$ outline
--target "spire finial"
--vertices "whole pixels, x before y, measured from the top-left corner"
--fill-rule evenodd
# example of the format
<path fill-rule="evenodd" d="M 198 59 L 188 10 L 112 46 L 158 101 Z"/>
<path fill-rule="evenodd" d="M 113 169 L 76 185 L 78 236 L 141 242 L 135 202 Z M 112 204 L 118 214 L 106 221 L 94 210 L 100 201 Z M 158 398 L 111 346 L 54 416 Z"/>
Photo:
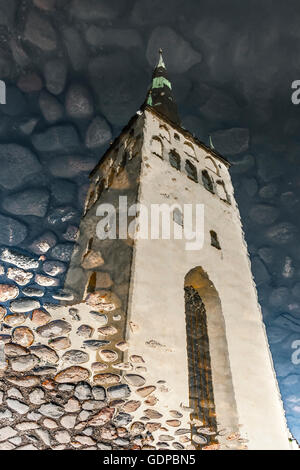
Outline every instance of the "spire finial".
<path fill-rule="evenodd" d="M 148 92 L 146 100 L 145 105 L 151 107 L 167 118 L 174 123 L 180 124 L 180 120 L 178 114 L 177 107 L 173 97 L 172 90 L 172 86 L 168 78 L 167 73 L 166 67 L 163 59 L 162 52 L 162 48 L 158 48 L 159 56 L 159 60 L 154 70 L 152 77 L 152 81 L 151 86 Z"/>
<path fill-rule="evenodd" d="M 161 67 L 166 68 L 162 55 L 162 48 L 160 48 L 159 51 L 159 61 L 157 65 L 157 67 Z"/>

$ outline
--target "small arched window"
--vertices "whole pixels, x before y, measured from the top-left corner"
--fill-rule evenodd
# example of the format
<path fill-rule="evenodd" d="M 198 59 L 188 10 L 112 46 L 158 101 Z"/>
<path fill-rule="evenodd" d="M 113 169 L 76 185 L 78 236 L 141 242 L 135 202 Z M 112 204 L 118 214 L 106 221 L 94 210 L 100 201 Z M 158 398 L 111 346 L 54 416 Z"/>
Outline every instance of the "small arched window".
<path fill-rule="evenodd" d="M 194 159 L 197 160 L 194 148 L 192 144 L 190 142 L 186 141 L 184 143 L 184 150 L 186 154 L 190 156 Z"/>
<path fill-rule="evenodd" d="M 159 137 L 155 136 L 152 138 L 151 145 L 152 153 L 157 156 L 161 158 L 163 158 L 163 145 Z"/>
<path fill-rule="evenodd" d="M 217 180 L 217 191 L 220 198 L 221 199 L 229 203 L 230 203 L 230 198 L 226 190 L 224 182 L 221 180 Z"/>
<path fill-rule="evenodd" d="M 207 171 L 208 170 L 203 170 L 202 173 L 202 181 L 204 188 L 213 193 L 214 193 L 214 187 L 212 178 L 209 175 Z"/>
<path fill-rule="evenodd" d="M 185 168 L 186 170 L 187 176 L 191 179 L 196 182 L 198 182 L 198 178 L 197 171 L 196 167 L 188 160 L 186 160 Z"/>
<path fill-rule="evenodd" d="M 210 232 L 211 240 L 211 246 L 215 247 L 216 249 L 221 250 L 221 247 L 219 242 L 218 237 L 216 232 L 211 230 Z"/>
<path fill-rule="evenodd" d="M 178 170 L 180 170 L 181 164 L 180 157 L 178 153 L 174 150 L 171 150 L 169 154 L 169 160 L 172 167 Z"/>
<path fill-rule="evenodd" d="M 206 168 L 214 172 L 215 173 L 219 176 L 220 174 L 219 169 L 217 165 L 214 161 L 210 156 L 207 156 L 205 159 L 205 164 Z"/>
<path fill-rule="evenodd" d="M 165 125 L 161 124 L 159 127 L 159 132 L 161 137 L 166 139 L 169 143 L 170 141 L 170 134 L 167 127 Z"/>
<path fill-rule="evenodd" d="M 174 139 L 178 141 L 180 141 L 180 137 L 179 134 L 175 133 L 174 134 Z"/>

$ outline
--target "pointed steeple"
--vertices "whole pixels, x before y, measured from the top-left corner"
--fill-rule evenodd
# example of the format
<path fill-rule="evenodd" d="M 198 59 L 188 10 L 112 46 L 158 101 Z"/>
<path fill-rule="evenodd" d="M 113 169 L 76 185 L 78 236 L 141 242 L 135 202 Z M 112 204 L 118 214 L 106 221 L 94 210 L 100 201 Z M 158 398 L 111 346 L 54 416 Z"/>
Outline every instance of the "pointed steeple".
<path fill-rule="evenodd" d="M 154 108 L 161 114 L 166 117 L 173 122 L 180 125 L 180 120 L 178 115 L 177 106 L 174 100 L 172 92 L 172 87 L 167 75 L 167 70 L 163 59 L 162 52 L 162 48 L 159 51 L 159 60 L 152 77 L 152 81 L 151 86 L 148 92 L 147 98 L 145 104 Z"/>

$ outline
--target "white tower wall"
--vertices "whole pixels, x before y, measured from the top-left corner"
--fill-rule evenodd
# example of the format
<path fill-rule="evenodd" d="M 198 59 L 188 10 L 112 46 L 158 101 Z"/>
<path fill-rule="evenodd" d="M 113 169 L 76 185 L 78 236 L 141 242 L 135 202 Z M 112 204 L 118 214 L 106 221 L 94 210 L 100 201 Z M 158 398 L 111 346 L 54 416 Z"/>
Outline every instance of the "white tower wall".
<path fill-rule="evenodd" d="M 186 240 L 139 240 L 135 242 L 131 284 L 131 294 L 128 318 L 135 328 L 128 328 L 127 334 L 130 346 L 128 354 L 141 352 L 148 366 L 148 378 L 154 382 L 165 380 L 170 393 L 160 395 L 159 408 L 172 410 L 189 403 L 188 365 L 187 356 L 184 295 L 184 279 L 188 272 L 195 267 L 202 267 L 215 287 L 220 299 L 226 338 L 217 334 L 219 324 L 209 308 L 209 299 L 206 304 L 215 405 L 219 427 L 234 431 L 238 430 L 243 438 L 248 439 L 248 449 L 289 449 L 288 433 L 281 399 L 274 371 L 251 270 L 247 249 L 243 236 L 239 212 L 235 202 L 230 176 L 226 164 L 205 149 L 150 111 L 146 109 L 139 195 L 139 202 L 148 207 L 152 204 L 204 204 L 205 218 L 204 231 L 205 235 L 203 249 L 196 251 L 186 251 L 185 246 Z M 232 204 L 223 201 L 224 191 L 220 184 L 218 194 L 213 194 L 205 189 L 201 181 L 201 172 L 205 168 L 215 181 L 222 179 Z M 187 177 L 183 163 L 187 157 L 197 168 L 199 179 L 198 184 Z M 170 165 L 168 154 L 171 149 L 176 149 L 181 158 L 182 169 L 178 171 Z M 220 243 L 221 251 L 211 246 L 210 230 L 216 231 Z M 160 145 L 151 143 L 153 136 L 159 137 L 162 143 L 163 159 L 152 152 L 159 152 Z M 196 161 L 185 152 L 192 152 L 190 144 L 194 147 Z M 180 140 L 173 138 L 176 132 Z M 221 174 L 216 175 L 214 168 Z"/>

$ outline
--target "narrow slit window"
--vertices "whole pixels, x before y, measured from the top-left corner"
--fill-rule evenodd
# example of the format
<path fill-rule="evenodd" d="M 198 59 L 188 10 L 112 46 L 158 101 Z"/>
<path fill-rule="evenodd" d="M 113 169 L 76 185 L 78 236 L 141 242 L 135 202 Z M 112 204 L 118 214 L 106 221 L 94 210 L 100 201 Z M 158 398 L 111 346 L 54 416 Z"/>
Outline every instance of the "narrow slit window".
<path fill-rule="evenodd" d="M 214 187 L 212 178 L 211 178 L 206 170 L 203 170 L 202 173 L 202 181 L 204 188 L 213 193 L 214 193 Z"/>
<path fill-rule="evenodd" d="M 89 279 L 86 292 L 87 292 L 87 294 L 95 292 L 96 286 L 96 272 L 94 272 L 90 275 Z"/>
<path fill-rule="evenodd" d="M 92 249 L 93 241 L 93 236 L 89 241 L 88 243 L 87 250 L 88 251 L 90 251 Z"/>
<path fill-rule="evenodd" d="M 216 249 L 221 250 L 221 247 L 219 242 L 218 237 L 216 232 L 211 230 L 210 232 L 211 240 L 211 246 L 215 247 Z"/>
<path fill-rule="evenodd" d="M 178 170 L 180 170 L 181 165 L 180 158 L 179 154 L 176 151 L 172 150 L 169 154 L 169 160 L 172 167 Z"/>
<path fill-rule="evenodd" d="M 186 164 L 185 166 L 187 174 L 187 176 L 191 179 L 196 182 L 198 182 L 197 170 L 195 166 L 188 160 L 186 160 Z"/>

